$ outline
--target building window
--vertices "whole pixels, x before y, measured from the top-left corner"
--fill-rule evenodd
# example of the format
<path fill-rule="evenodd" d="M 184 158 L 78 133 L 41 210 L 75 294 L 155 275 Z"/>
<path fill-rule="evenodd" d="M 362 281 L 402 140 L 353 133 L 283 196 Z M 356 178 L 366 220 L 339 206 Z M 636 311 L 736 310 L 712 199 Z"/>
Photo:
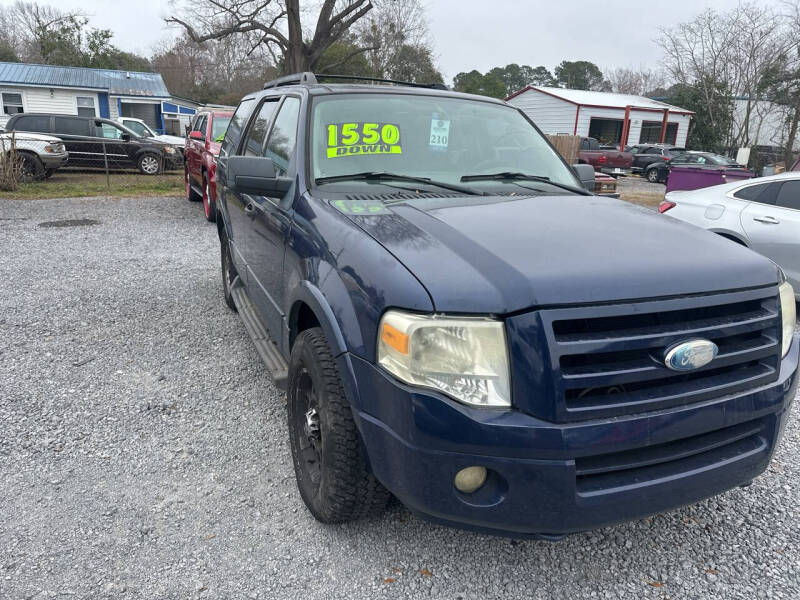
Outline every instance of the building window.
<path fill-rule="evenodd" d="M 22 93 L 12 93 L 4 92 L 2 95 L 3 113 L 11 115 L 24 112 L 22 98 Z"/>
<path fill-rule="evenodd" d="M 80 116 L 91 117 L 95 117 L 96 115 L 94 99 L 93 97 L 83 97 L 79 96 L 75 99 L 77 100 L 77 114 Z"/>
<path fill-rule="evenodd" d="M 661 135 L 662 121 L 643 121 L 641 129 L 639 144 L 653 144 L 660 143 L 661 139 Z M 666 127 L 664 143 L 675 145 L 677 137 L 678 123 L 670 122 Z"/>

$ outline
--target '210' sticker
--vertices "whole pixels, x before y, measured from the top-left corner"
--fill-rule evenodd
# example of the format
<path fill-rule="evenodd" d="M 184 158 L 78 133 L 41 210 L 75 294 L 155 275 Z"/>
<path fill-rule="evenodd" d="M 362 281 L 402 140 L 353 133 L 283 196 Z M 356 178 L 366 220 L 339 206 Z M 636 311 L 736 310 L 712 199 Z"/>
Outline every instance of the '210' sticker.
<path fill-rule="evenodd" d="M 347 156 L 379 154 L 402 154 L 399 127 L 395 124 L 381 123 L 357 122 L 359 123 L 340 123 L 328 125 L 327 158 L 333 158 Z"/>

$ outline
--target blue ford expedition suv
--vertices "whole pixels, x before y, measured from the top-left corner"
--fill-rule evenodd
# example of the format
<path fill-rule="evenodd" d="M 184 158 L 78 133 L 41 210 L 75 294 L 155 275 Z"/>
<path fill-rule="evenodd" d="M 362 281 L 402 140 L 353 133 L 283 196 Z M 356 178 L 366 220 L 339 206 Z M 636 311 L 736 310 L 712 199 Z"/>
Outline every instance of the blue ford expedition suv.
<path fill-rule="evenodd" d="M 218 165 L 218 226 L 225 300 L 239 314 L 276 383 L 287 390 L 289 435 L 299 491 L 310 512 L 322 522 L 341 522 L 382 511 L 391 493 L 417 515 L 445 524 L 514 536 L 558 536 L 685 505 L 747 483 L 765 470 L 780 439 L 795 392 L 798 357 L 793 290 L 774 263 L 723 238 L 620 201 L 590 195 L 536 127 L 519 110 L 494 99 L 408 85 L 323 84 L 309 73 L 279 79 L 241 100 L 224 139 Z"/>

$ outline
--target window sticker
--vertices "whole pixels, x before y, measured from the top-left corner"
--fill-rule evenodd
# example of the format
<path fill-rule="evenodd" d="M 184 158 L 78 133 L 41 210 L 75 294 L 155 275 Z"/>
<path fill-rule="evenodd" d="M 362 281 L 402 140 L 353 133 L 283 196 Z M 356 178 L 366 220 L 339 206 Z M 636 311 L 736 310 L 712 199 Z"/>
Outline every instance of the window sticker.
<path fill-rule="evenodd" d="M 397 125 L 389 123 L 350 122 L 348 123 L 336 123 L 327 125 L 327 158 L 335 158 L 347 156 L 377 154 L 402 154 L 400 130 Z"/>
<path fill-rule="evenodd" d="M 449 139 L 450 120 L 439 119 L 435 113 L 431 121 L 430 138 L 429 144 L 431 148 L 440 149 L 444 150 L 448 147 Z"/>

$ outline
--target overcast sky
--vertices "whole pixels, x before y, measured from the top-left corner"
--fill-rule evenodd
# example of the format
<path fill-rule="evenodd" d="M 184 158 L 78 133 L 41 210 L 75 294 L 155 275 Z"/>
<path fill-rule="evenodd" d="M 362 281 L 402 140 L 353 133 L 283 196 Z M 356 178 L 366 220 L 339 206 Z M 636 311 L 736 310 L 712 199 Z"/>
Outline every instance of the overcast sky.
<path fill-rule="evenodd" d="M 613 0 L 588 1 L 584 0 L 425 0 L 439 65 L 448 83 L 457 72 L 475 69 L 482 71 L 514 62 L 534 66 L 543 65 L 551 69 L 562 60 L 590 60 L 605 69 L 623 66 L 656 65 L 660 53 L 653 41 L 660 26 L 669 26 L 688 20 L 706 7 L 721 9 L 735 7 L 737 0 L 671 0 L 667 2 L 637 2 Z M 122 49 L 149 56 L 154 46 L 177 35 L 177 30 L 165 26 L 163 18 L 169 11 L 169 4 L 163 0 L 57 0 L 50 3 L 66 10 L 75 9 L 90 15 L 92 27 L 112 29 L 115 44 Z M 0 0 L 0 5 L 10 5 L 13 0 Z"/>

